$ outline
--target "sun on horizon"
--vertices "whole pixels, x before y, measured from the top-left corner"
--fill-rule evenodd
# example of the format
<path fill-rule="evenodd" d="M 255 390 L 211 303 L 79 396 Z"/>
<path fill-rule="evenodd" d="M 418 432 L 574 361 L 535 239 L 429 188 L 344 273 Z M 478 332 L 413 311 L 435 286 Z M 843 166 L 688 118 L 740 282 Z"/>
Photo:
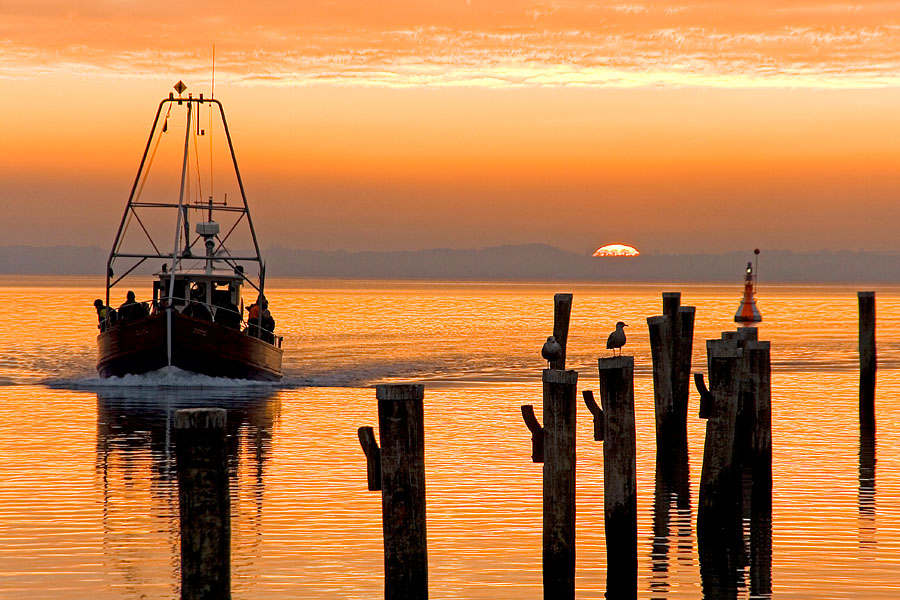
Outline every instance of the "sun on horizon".
<path fill-rule="evenodd" d="M 631 246 L 623 244 L 609 244 L 599 248 L 593 253 L 592 257 L 620 257 L 622 256 L 631 257 L 640 255 L 640 252 L 635 248 Z"/>

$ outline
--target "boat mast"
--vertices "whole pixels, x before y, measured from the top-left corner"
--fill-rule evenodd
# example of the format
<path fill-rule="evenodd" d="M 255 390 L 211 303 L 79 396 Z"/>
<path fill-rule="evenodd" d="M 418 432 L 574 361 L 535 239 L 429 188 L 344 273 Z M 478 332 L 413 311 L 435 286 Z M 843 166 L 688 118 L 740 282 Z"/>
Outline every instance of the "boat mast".
<path fill-rule="evenodd" d="M 170 272 L 170 277 L 167 306 L 167 365 L 172 367 L 172 312 L 174 308 L 175 270 L 181 238 L 182 220 L 185 212 L 184 199 L 189 153 L 189 145 L 191 128 L 192 104 L 189 100 L 187 107 L 187 116 L 182 171 L 175 234 L 175 239 Z"/>

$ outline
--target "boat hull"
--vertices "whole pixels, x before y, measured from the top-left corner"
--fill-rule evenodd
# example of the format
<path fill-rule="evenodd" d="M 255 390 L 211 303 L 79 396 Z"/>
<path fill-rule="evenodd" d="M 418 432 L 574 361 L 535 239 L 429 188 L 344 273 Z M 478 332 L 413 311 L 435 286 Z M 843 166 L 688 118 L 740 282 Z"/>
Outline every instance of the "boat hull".
<path fill-rule="evenodd" d="M 217 377 L 271 381 L 279 380 L 282 376 L 282 350 L 262 340 L 250 336 L 238 330 L 173 312 L 172 317 L 172 366 L 191 372 Z M 155 371 L 168 365 L 167 315 L 162 313 L 137 320 L 119 323 L 98 336 L 98 372 L 101 377 L 123 376 L 129 374 L 140 374 Z"/>

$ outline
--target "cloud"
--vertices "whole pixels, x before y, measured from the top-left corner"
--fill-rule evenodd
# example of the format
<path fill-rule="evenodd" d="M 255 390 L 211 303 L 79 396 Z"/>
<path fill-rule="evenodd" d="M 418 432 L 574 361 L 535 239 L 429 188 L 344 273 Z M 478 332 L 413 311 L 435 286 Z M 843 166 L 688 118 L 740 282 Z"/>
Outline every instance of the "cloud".
<path fill-rule="evenodd" d="M 208 77 L 212 46 L 215 42 L 217 78 L 257 85 L 454 86 L 583 86 L 606 87 L 659 86 L 854 88 L 895 87 L 900 83 L 900 13 L 897 3 L 827 4 L 799 0 L 734 5 L 723 1 L 677 4 L 655 1 L 633 3 L 484 1 L 459 6 L 427 1 L 375 6 L 357 1 L 311 2 L 299 7 L 280 1 L 267 4 L 264 13 L 249 4 L 194 2 L 190 8 L 170 2 L 150 7 L 112 0 L 97 1 L 75 9 L 66 4 L 45 0 L 22 7 L 0 2 L 0 76 L 11 77 L 55 71 L 71 71 L 113 76 L 151 76 Z"/>

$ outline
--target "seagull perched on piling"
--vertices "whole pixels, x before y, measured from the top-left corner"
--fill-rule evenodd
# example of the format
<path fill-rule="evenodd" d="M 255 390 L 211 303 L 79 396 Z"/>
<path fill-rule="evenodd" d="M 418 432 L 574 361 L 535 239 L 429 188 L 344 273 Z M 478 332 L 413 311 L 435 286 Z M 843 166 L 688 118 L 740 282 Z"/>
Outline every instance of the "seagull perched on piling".
<path fill-rule="evenodd" d="M 614 357 L 616 354 L 616 349 L 619 349 L 619 355 L 621 355 L 621 348 L 626 344 L 626 336 L 623 328 L 627 326 L 624 322 L 619 321 L 616 325 L 616 330 L 609 335 L 607 342 L 607 349 L 612 349 Z"/>
<path fill-rule="evenodd" d="M 562 351 L 561 345 L 556 340 L 554 336 L 549 336 L 544 344 L 542 348 L 541 354 L 544 359 L 551 363 L 561 357 Z"/>

